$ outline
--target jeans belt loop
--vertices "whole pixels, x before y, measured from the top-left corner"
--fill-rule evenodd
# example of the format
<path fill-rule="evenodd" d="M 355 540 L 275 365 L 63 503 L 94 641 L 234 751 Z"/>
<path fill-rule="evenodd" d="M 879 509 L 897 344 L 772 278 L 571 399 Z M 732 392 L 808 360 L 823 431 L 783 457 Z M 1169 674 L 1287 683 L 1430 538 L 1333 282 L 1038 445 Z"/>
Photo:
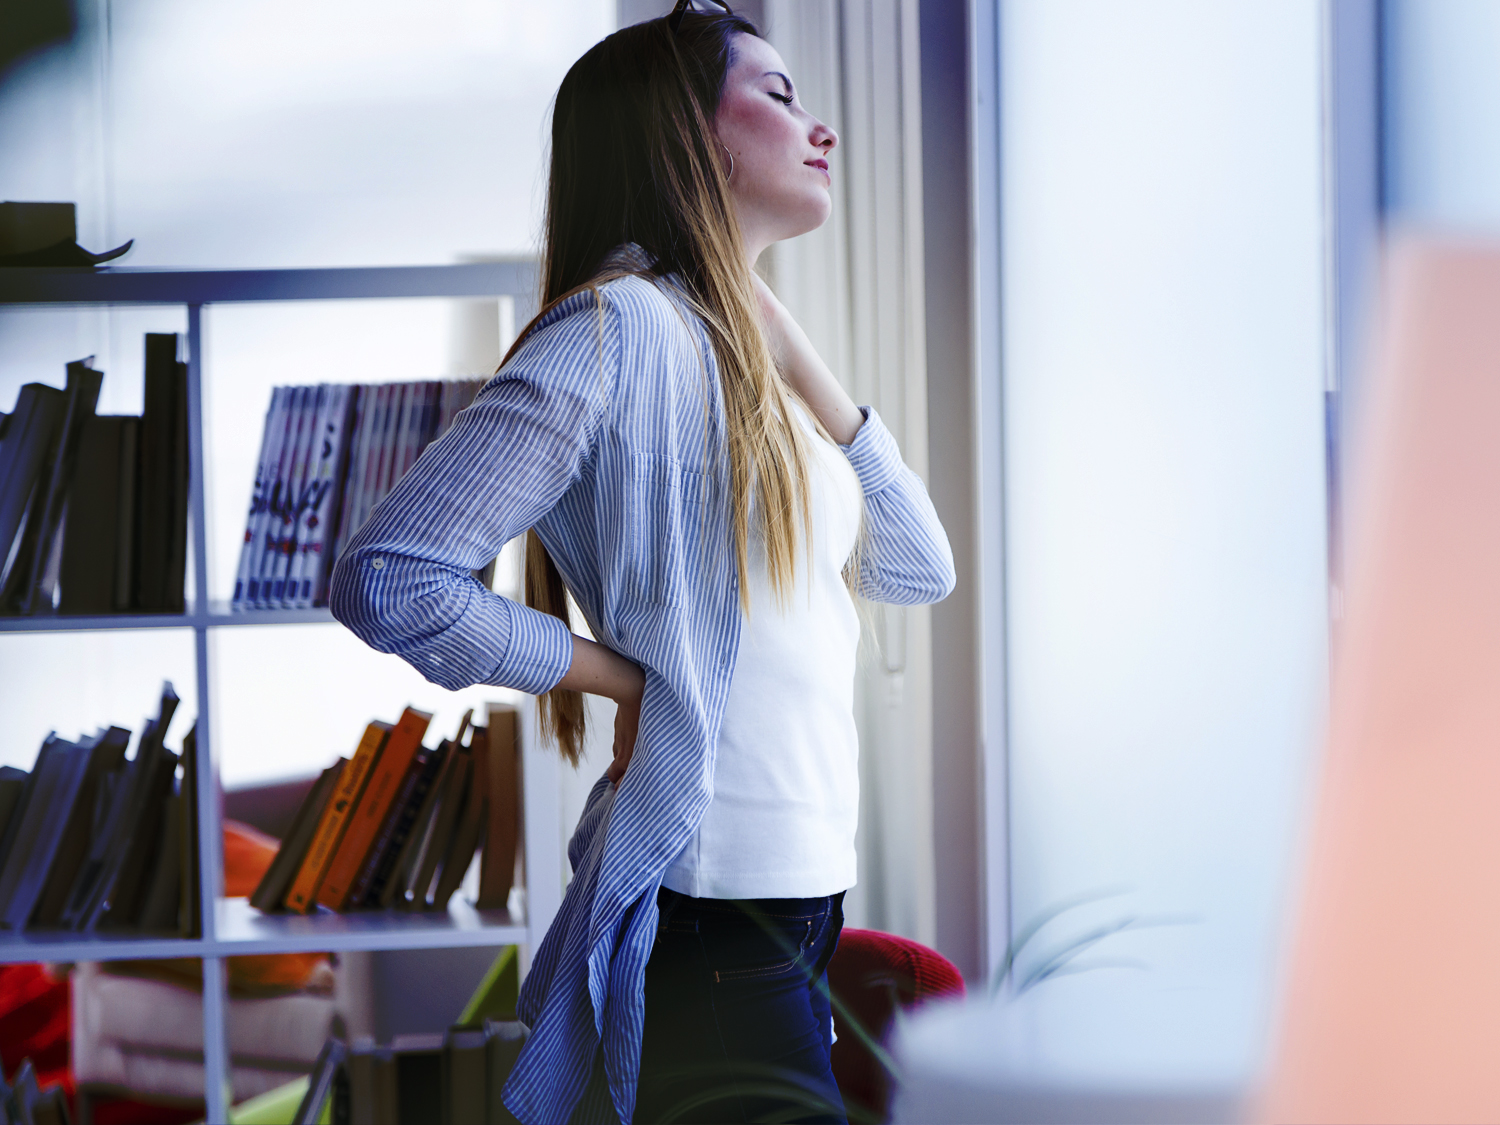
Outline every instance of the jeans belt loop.
<path fill-rule="evenodd" d="M 658 925 L 654 941 L 660 941 L 662 935 L 666 930 L 672 915 L 685 896 L 668 888 L 663 887 L 659 889 L 665 891 L 669 898 L 666 908 L 659 911 Z"/>

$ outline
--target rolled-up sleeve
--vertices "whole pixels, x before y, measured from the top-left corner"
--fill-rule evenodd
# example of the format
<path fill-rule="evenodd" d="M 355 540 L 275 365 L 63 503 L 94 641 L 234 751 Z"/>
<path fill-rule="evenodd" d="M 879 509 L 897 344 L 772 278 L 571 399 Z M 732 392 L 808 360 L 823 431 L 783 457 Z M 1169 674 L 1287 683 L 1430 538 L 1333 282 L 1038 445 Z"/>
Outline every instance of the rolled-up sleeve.
<path fill-rule="evenodd" d="M 921 479 L 905 464 L 895 440 L 872 407 L 860 407 L 865 419 L 850 444 L 841 446 L 855 472 L 865 496 L 865 524 L 858 588 L 861 595 L 874 601 L 902 605 L 925 604 L 941 600 L 953 591 L 956 580 L 951 546 Z"/>
<path fill-rule="evenodd" d="M 511 359 L 373 511 L 336 564 L 329 585 L 333 616 L 376 650 L 401 656 L 430 681 L 452 690 L 483 683 L 539 694 L 555 686 L 571 665 L 572 639 L 565 622 L 492 593 L 473 577 L 511 539 L 532 527 L 574 485 L 590 452 L 619 363 L 619 328 L 606 302 L 601 310 L 587 291 L 554 308 Z"/>

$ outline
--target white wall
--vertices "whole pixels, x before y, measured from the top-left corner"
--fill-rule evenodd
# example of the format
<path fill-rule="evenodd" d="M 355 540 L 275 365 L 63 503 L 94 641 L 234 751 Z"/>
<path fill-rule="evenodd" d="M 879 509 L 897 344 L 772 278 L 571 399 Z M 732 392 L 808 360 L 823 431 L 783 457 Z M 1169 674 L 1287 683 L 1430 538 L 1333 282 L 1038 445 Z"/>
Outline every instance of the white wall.
<path fill-rule="evenodd" d="M 1383 7 L 1385 187 L 1387 214 L 1396 222 L 1464 232 L 1500 233 L 1500 46 L 1500 7 L 1491 0 L 1385 0 Z"/>
<path fill-rule="evenodd" d="M 1104 939 L 1063 975 L 979 1013 L 958 1038 L 941 1040 L 988 1082 L 1112 1089 L 1238 1088 L 1254 1072 L 1264 1042 L 1281 914 L 1323 701 L 1327 633 L 1323 424 L 1324 296 L 1321 6 L 1313 0 L 1006 0 L 999 21 L 1002 308 L 1006 510 L 1012 933 L 1070 904 L 1020 952 L 1021 977 L 1092 928 L 1130 919 L 1162 922 Z"/>

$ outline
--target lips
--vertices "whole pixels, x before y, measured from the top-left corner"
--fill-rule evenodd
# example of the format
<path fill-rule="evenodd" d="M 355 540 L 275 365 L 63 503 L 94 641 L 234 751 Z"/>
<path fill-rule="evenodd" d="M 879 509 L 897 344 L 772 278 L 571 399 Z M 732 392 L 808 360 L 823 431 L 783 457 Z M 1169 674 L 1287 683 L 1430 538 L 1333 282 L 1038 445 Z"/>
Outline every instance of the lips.
<path fill-rule="evenodd" d="M 814 168 L 820 171 L 831 180 L 831 176 L 829 172 L 829 166 L 827 161 L 821 158 L 805 162 L 806 165 Z"/>

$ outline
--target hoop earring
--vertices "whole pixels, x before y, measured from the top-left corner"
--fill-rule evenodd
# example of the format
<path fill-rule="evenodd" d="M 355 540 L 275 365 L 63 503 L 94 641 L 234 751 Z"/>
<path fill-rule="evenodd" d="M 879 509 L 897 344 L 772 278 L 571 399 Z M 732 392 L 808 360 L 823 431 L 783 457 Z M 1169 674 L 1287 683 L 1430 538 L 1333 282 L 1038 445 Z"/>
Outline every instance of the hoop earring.
<path fill-rule="evenodd" d="M 727 156 L 729 157 L 730 165 L 729 171 L 726 176 L 726 181 L 731 180 L 734 172 L 735 163 L 732 152 L 721 142 L 721 146 L 725 151 Z"/>

